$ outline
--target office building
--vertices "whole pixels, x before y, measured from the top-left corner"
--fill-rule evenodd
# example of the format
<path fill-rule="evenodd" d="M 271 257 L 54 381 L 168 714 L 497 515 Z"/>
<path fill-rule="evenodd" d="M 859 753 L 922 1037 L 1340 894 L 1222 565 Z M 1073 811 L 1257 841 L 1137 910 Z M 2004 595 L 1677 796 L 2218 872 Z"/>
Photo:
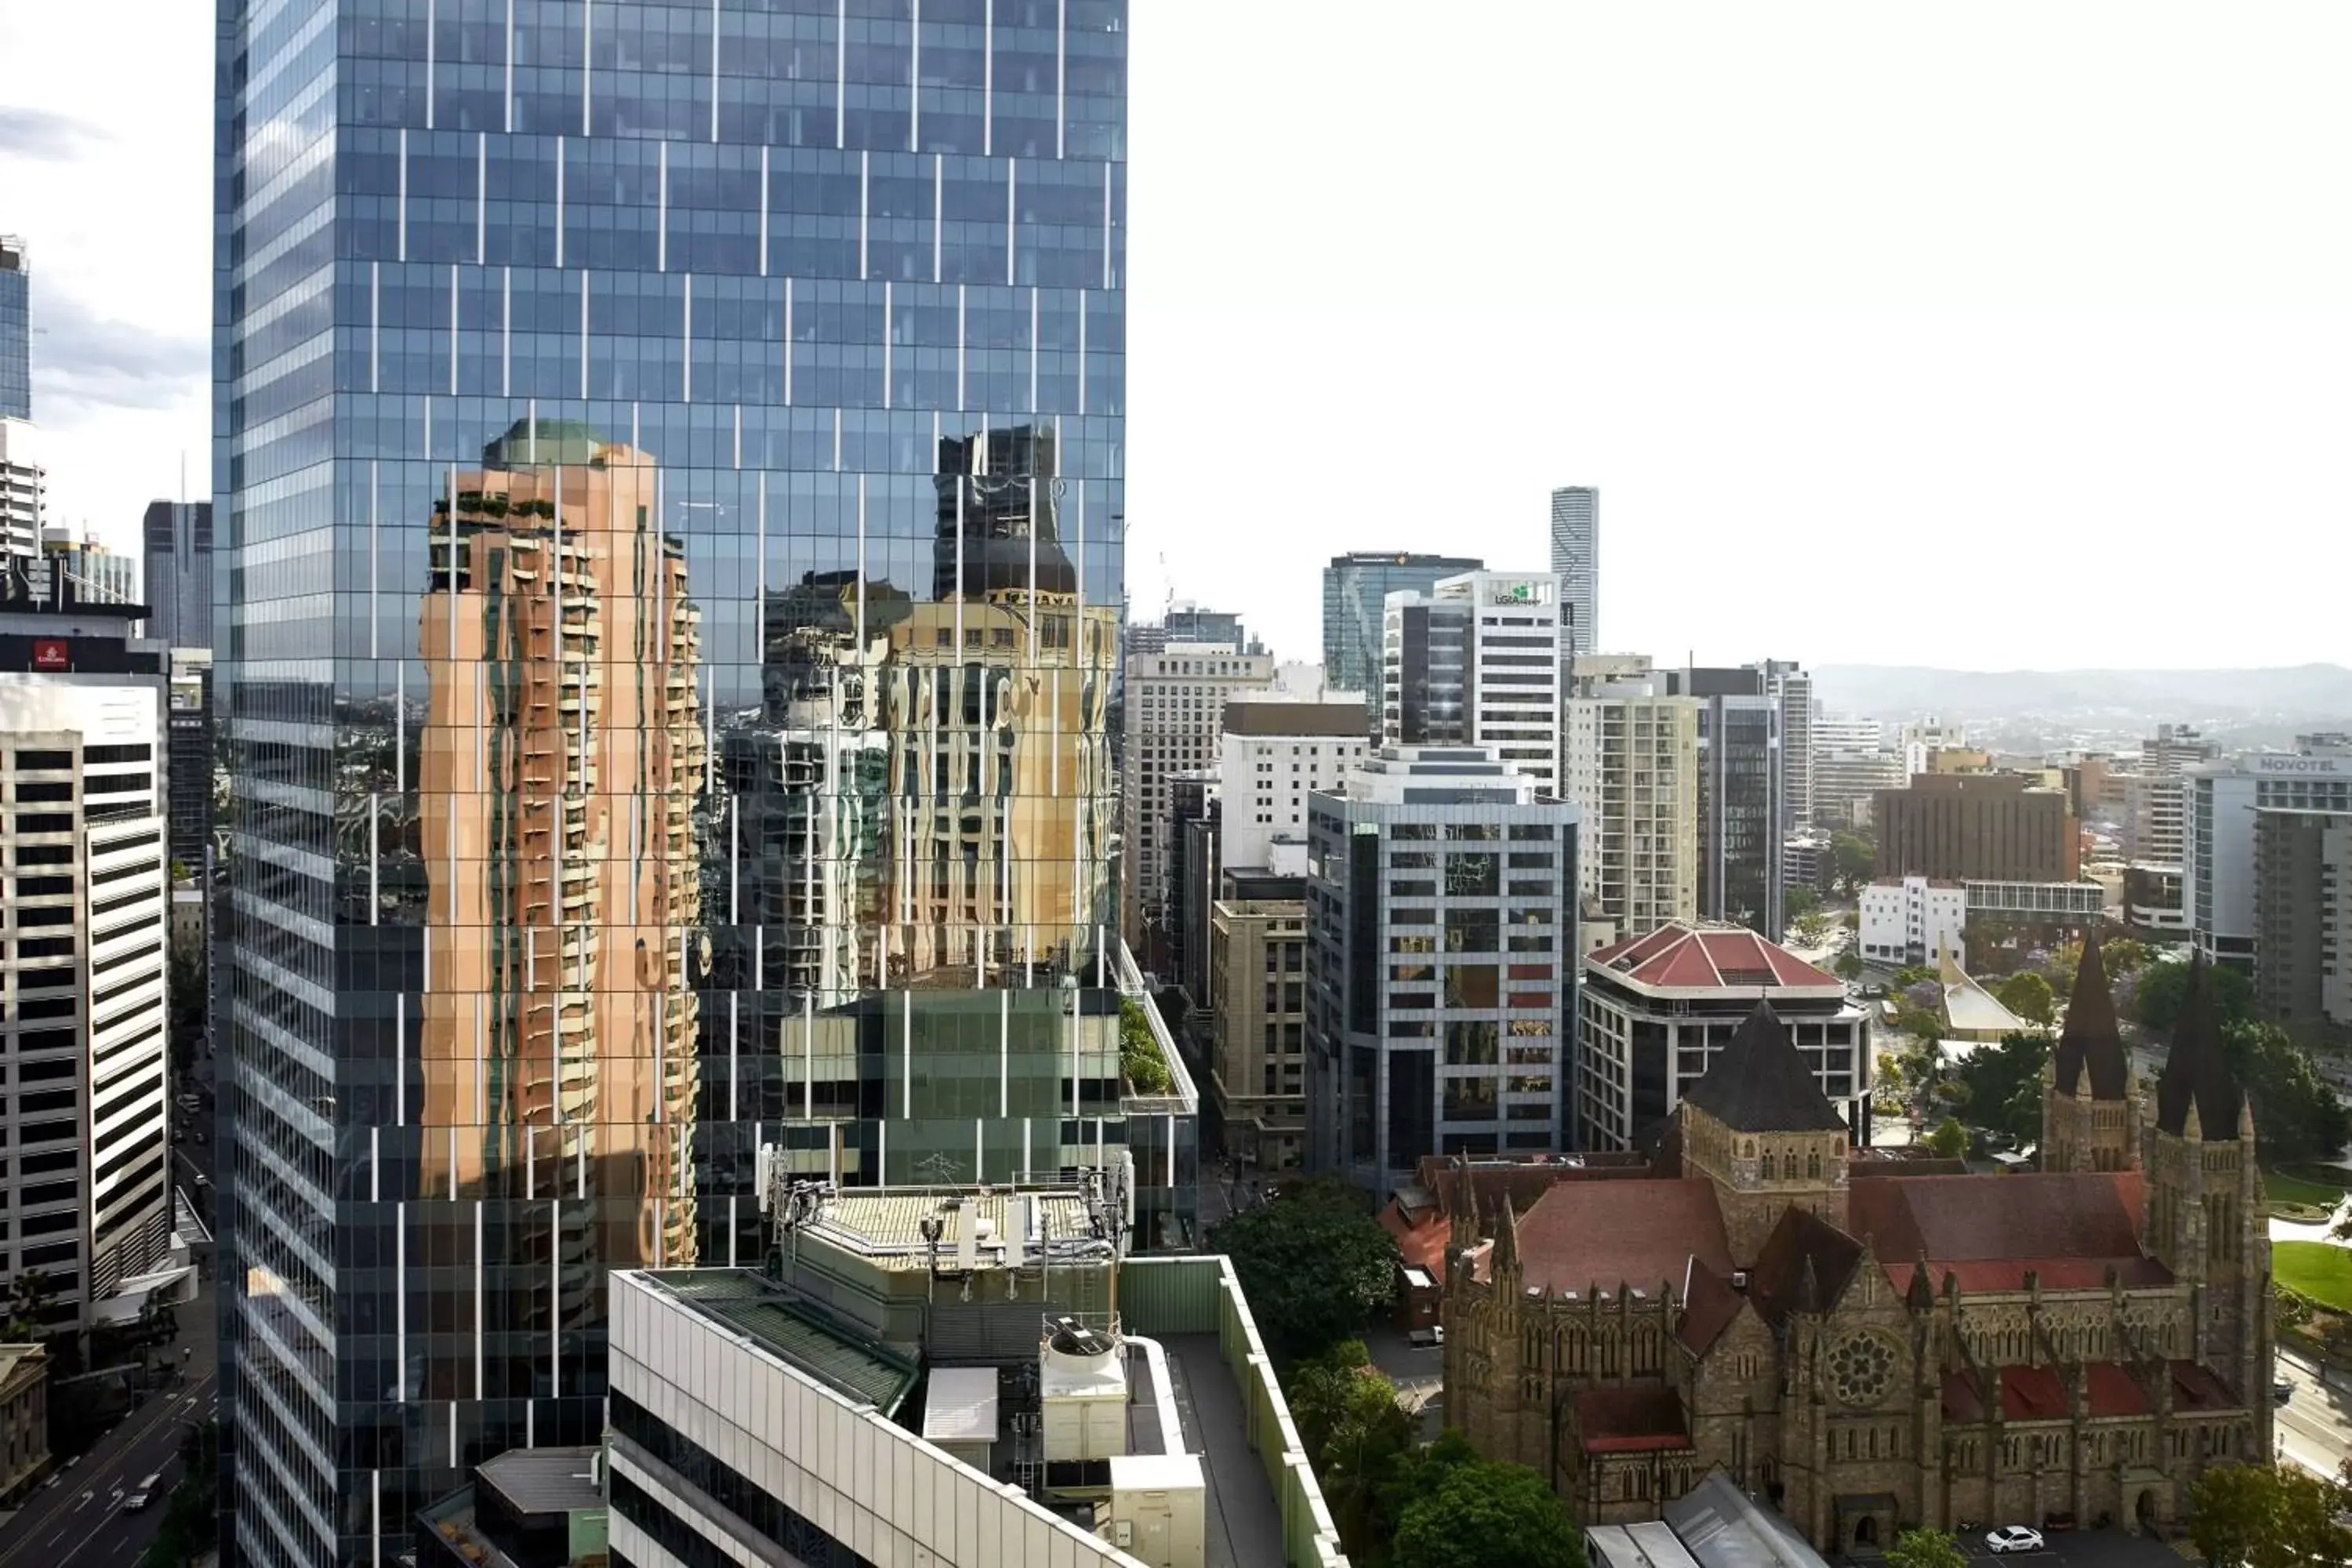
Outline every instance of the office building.
<path fill-rule="evenodd" d="M 64 528 L 49 525 L 42 530 L 39 550 L 30 572 L 35 597 L 50 597 L 49 583 L 61 579 L 70 583 L 72 593 L 84 603 L 141 604 L 138 564 L 127 555 L 119 554 L 90 534 L 77 540 Z"/>
<path fill-rule="evenodd" d="M 1305 1163 L 1307 1121 L 1306 974 L 1307 908 L 1304 879 L 1297 879 L 1297 897 L 1269 899 L 1235 897 L 1219 900 L 1212 908 L 1210 942 L 1211 1084 L 1227 1154 L 1243 1165 L 1265 1173 L 1295 1169 Z"/>
<path fill-rule="evenodd" d="M 1209 914 L 1221 883 L 1223 809 L 1218 774 L 1204 771 L 1175 774 L 1171 780 L 1168 832 L 1175 866 L 1169 880 L 1164 932 L 1165 963 L 1154 958 L 1162 985 L 1173 981 L 1195 1013 L 1206 1006 L 1209 983 Z"/>
<path fill-rule="evenodd" d="M 1647 931 L 1673 921 L 1695 919 L 1698 910 L 1699 836 L 1699 703 L 1687 697 L 1664 695 L 1662 679 L 1627 674 L 1623 679 L 1582 678 L 1564 707 L 1566 763 L 1562 796 L 1580 808 L 1581 889 L 1589 904 L 1620 931 Z"/>
<path fill-rule="evenodd" d="M 1674 923 L 1583 955 L 1575 1108 L 1582 1150 L 1649 1149 L 1680 1101 L 1730 1045 L 1760 1000 L 1769 1002 L 1822 1095 L 1835 1104 L 1857 1143 L 1869 1142 L 1868 1100 L 1874 1064 L 1870 1011 L 1850 1000 L 1841 980 L 1746 929 Z"/>
<path fill-rule="evenodd" d="M 2129 861 L 2138 864 L 2179 868 L 2185 858 L 2188 783 L 2179 773 L 2136 773 L 2122 777 L 2125 808 L 2123 849 Z"/>
<path fill-rule="evenodd" d="M 1878 876 L 1918 876 L 1958 881 L 2074 882 L 2080 875 L 2080 837 L 2063 790 L 2037 787 L 2026 776 L 2011 773 L 1916 774 L 1906 788 L 1879 792 L 1874 801 Z"/>
<path fill-rule="evenodd" d="M 9 780 L 0 899 L 7 910 L 9 988 L 0 1002 L 0 1060 L 7 1070 L 7 1104 L 0 1111 L 9 1158 L 0 1174 L 11 1224 L 0 1239 L 0 1279 L 12 1285 L 35 1270 L 47 1282 L 47 1324 L 70 1333 L 135 1318 L 142 1301 L 172 1300 L 192 1280 L 184 1251 L 174 1251 L 168 1161 L 165 824 L 161 784 L 165 670 L 162 647 L 129 636 L 145 610 L 137 605 L 80 603 L 62 579 L 45 601 L 20 591 L 0 600 L 0 767 Z"/>
<path fill-rule="evenodd" d="M 2114 1026 L 2113 1001 L 2077 994 L 2068 1015 L 2095 1020 L 2063 1042 L 2042 1092 L 2042 1173 L 1968 1174 L 1956 1163 L 1859 1149 L 1771 1004 L 1758 1002 L 1732 1042 L 1686 1092 L 1644 1176 L 1553 1182 L 1532 1205 L 1456 1205 L 1443 1307 L 1447 1407 L 1482 1456 L 1537 1467 L 1588 1528 L 1655 1521 L 1718 1469 L 1824 1552 L 1852 1558 L 1884 1551 L 1907 1527 L 1958 1531 L 1963 1521 L 2123 1521 L 2139 1534 L 2173 1534 L 2201 1472 L 2225 1461 L 2265 1466 L 2274 1458 L 2270 1245 L 2251 1112 L 2225 1055 L 2200 972 L 2162 1079 L 2143 1095 Z M 1770 1543 L 1725 1563 L 1790 1562 Z M 2053 1323 L 2069 1324 L 2071 1352 L 2047 1348 Z M 2147 1324 L 2170 1336 L 2148 1352 Z"/>
<path fill-rule="evenodd" d="M 2142 742 L 2138 772 L 2158 777 L 2177 777 L 2189 767 L 2214 760 L 2221 753 L 2218 743 L 2206 739 L 2199 729 L 2188 725 L 2158 724 L 2157 734 Z"/>
<path fill-rule="evenodd" d="M 1695 699 L 1698 706 L 1698 915 L 1706 920 L 1742 925 L 1771 940 L 1782 934 L 1787 777 L 1782 733 L 1783 699 L 1772 693 L 1762 666 L 1695 668 L 1665 671 L 1667 692 Z"/>
<path fill-rule="evenodd" d="M 1128 629 L 1124 651 L 1129 655 L 1162 652 L 1171 643 L 1217 644 L 1256 655 L 1266 651 L 1262 643 L 1247 635 L 1239 614 L 1210 610 L 1189 605 L 1170 605 L 1160 622 L 1131 625 Z"/>
<path fill-rule="evenodd" d="M 1558 1150 L 1568 1146 L 1575 1016 L 1579 812 L 1571 805 L 1542 798 L 1534 780 L 1501 760 L 1491 747 L 1387 747 L 1349 772 L 1346 795 L 1318 795 L 1311 800 L 1307 1023 L 1308 1165 L 1381 1195 L 1424 1154 Z"/>
<path fill-rule="evenodd" d="M 1559 657 L 1559 581 L 1553 575 L 1481 572 L 1446 578 L 1425 593 L 1392 593 L 1385 609 L 1382 735 L 1386 746 L 1492 746 L 1499 757 L 1536 781 L 1539 795 L 1557 797 L 1559 786 L 1559 719 L 1564 671 Z"/>
<path fill-rule="evenodd" d="M 1125 1254 L 1115 1191 L 1033 1186 L 851 1194 L 813 1185 L 782 1190 L 772 1269 L 634 1270 L 614 1277 L 609 1542 L 614 1559 L 649 1568 L 725 1563 L 1054 1564 L 1075 1568 L 1202 1568 L 1208 1563 L 1345 1568 L 1329 1517 L 1304 1454 L 1285 1443 L 1293 1424 L 1229 1261 L 1217 1256 L 1142 1260 Z"/>
<path fill-rule="evenodd" d="M 1889 749 L 1881 721 L 1845 715 L 1817 714 L 1811 720 L 1814 826 L 1828 831 L 1869 825 L 1870 798 L 1880 789 L 1902 787 L 1907 781 L 1900 751 Z"/>
<path fill-rule="evenodd" d="M 838 5 L 519 8 L 514 28 L 415 9 L 366 27 L 351 4 L 229 1 L 219 21 L 215 236 L 216 626 L 240 628 L 215 668 L 231 805 L 219 920 L 224 1381 L 231 1551 L 243 1564 L 369 1563 L 394 1556 L 418 1510 L 504 1449 L 593 1444 L 604 1424 L 611 1268 L 728 1264 L 764 1247 L 751 1163 L 761 1144 L 850 1184 L 1131 1164 L 1146 1246 L 1191 1240 L 1192 1093 L 1119 932 L 1116 693 L 1124 574 L 1126 4 L 842 17 Z M 1117 1045 L 1128 1018 L 1170 1059 L 1129 1079 Z"/>
<path fill-rule="evenodd" d="M 1897 745 L 1904 757 L 1906 780 L 1928 772 L 1932 754 L 1942 750 L 1959 750 L 1967 747 L 1966 728 L 1957 723 L 1948 723 L 1937 718 L 1932 717 L 1902 724 L 1897 732 Z"/>
<path fill-rule="evenodd" d="M 1782 771 L 1781 793 L 1783 837 L 1811 826 L 1814 819 L 1814 701 L 1812 678 L 1793 661 L 1766 659 L 1751 667 L 1761 676 L 1763 691 L 1780 703 Z"/>
<path fill-rule="evenodd" d="M 1224 867 L 1265 868 L 1295 875 L 1304 872 L 1309 797 L 1316 793 L 1340 793 L 1349 769 L 1368 755 L 1365 704 L 1351 696 L 1309 702 L 1252 696 L 1230 698 L 1223 706 L 1219 772 L 1223 817 L 1221 862 Z"/>
<path fill-rule="evenodd" d="M 2196 949 L 2210 961 L 2238 968 L 2251 979 L 2260 976 L 2261 961 L 2256 830 L 2261 812 L 2277 810 L 2352 813 L 2352 746 L 2336 743 L 2333 737 L 2306 737 L 2294 752 L 2250 752 L 2189 766 L 2182 893 Z"/>
<path fill-rule="evenodd" d="M 29 420 L 31 416 L 29 263 L 26 242 L 18 237 L 0 235 L 0 419 Z"/>
<path fill-rule="evenodd" d="M 1591 487 L 1563 487 L 1553 489 L 1550 500 L 1550 569 L 1561 583 L 1561 660 L 1565 668 L 1577 657 L 1598 653 L 1598 490 Z"/>
<path fill-rule="evenodd" d="M 2254 811 L 2253 866 L 2256 958 L 2253 975 L 2257 1016 L 2282 1025 L 2307 1042 L 2339 1037 L 2352 1026 L 2352 813 L 2272 806 Z"/>
<path fill-rule="evenodd" d="M 142 519 L 144 600 L 153 611 L 145 634 L 173 647 L 212 648 L 213 539 L 211 503 L 158 500 L 149 503 Z"/>
<path fill-rule="evenodd" d="M 1390 593 L 1428 591 L 1444 579 L 1485 568 L 1480 559 L 1403 552 L 1357 552 L 1332 557 L 1323 573 L 1322 663 L 1331 689 L 1364 694 L 1375 737 L 1388 700 L 1383 686 L 1385 605 Z"/>
<path fill-rule="evenodd" d="M 1952 882 L 1916 876 L 1877 879 L 1861 890 L 1857 949 L 1865 962 L 1890 967 L 1933 966 L 1947 953 L 1958 963 L 1966 963 L 1965 935 L 1969 911 L 1966 889 Z"/>
<path fill-rule="evenodd" d="M 0 568 L 29 578 L 38 554 L 46 516 L 46 468 L 42 466 L 39 432 L 28 420 L 0 415 Z"/>
<path fill-rule="evenodd" d="M 1221 766 L 1224 706 L 1232 698 L 1267 689 L 1274 680 L 1275 660 L 1265 653 L 1247 654 L 1230 643 L 1169 643 L 1160 651 L 1127 656 L 1121 752 L 1121 891 L 1129 942 L 1155 966 L 1165 959 L 1171 882 L 1179 868 L 1172 831 L 1171 781 L 1181 773 L 1213 773 Z"/>

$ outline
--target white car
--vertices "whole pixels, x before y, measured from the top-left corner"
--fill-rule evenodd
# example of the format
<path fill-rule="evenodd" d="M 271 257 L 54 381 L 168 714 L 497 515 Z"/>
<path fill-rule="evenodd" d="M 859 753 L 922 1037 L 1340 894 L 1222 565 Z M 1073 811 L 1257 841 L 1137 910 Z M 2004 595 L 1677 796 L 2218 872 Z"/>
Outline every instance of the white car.
<path fill-rule="evenodd" d="M 1985 1539 L 1989 1551 L 1994 1554 L 2042 1551 L 2045 1546 L 2044 1538 L 2040 1531 L 2022 1525 L 2011 1525 L 1989 1531 Z"/>

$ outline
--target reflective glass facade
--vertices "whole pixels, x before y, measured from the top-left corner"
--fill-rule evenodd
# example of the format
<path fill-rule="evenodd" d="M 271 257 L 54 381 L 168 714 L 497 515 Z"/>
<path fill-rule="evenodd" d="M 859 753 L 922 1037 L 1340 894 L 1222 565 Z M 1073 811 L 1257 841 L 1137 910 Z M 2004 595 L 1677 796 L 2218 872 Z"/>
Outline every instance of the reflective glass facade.
<path fill-rule="evenodd" d="M 24 241 L 0 235 L 0 417 L 31 418 L 29 275 Z"/>
<path fill-rule="evenodd" d="M 1328 687 L 1334 690 L 1364 692 L 1376 732 L 1383 708 L 1383 606 L 1387 594 L 1401 591 L 1428 592 L 1443 578 L 1484 569 L 1483 560 L 1420 554 L 1360 552 L 1333 557 L 1325 569 L 1323 582 L 1323 660 Z"/>
<path fill-rule="evenodd" d="M 610 1268 L 751 1262 L 764 1250 L 751 1169 L 763 1142 L 850 1181 L 974 1180 L 1134 1156 L 1140 1246 L 1189 1240 L 1192 1136 L 1186 1089 L 1146 1097 L 1119 1067 L 1138 982 L 1117 942 L 1114 686 L 1123 575 L 1125 0 L 222 0 L 216 631 L 223 742 L 235 792 L 217 961 L 227 1150 L 222 1210 L 236 1560 L 261 1563 L 375 1563 L 398 1550 L 417 1508 L 507 1447 L 594 1441 L 604 1419 L 604 1275 Z"/>

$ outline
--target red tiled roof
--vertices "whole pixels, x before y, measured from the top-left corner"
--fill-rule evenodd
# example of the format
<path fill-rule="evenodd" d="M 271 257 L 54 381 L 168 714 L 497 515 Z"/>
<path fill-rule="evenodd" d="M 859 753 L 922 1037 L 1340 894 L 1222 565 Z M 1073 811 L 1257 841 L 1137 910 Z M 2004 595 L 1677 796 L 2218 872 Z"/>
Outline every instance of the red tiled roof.
<path fill-rule="evenodd" d="M 2189 1360 L 2175 1360 L 2169 1363 L 2174 1408 L 2178 1411 L 2196 1412 L 2235 1409 L 2241 1407 L 2241 1401 L 2213 1371 Z"/>
<path fill-rule="evenodd" d="M 2146 1391 L 2126 1368 L 2115 1362 L 2090 1362 L 2086 1366 L 2090 1414 L 2095 1416 L 2124 1416 L 2149 1414 L 2154 1407 Z"/>
<path fill-rule="evenodd" d="M 1444 1283 L 1452 1215 L 1464 1198 L 1465 1182 L 1474 1191 L 1484 1224 L 1490 1230 L 1507 1199 L 1523 1215 L 1533 1208 L 1550 1187 L 1567 1182 L 1646 1179 L 1647 1159 L 1633 1152 L 1599 1152 L 1588 1154 L 1510 1160 L 1483 1160 L 1463 1166 L 1448 1156 L 1424 1156 L 1418 1167 L 1421 1203 L 1408 1210 L 1400 1192 L 1379 1212 L 1380 1222 L 1396 1237 L 1403 1262 L 1428 1269 L 1440 1286 Z"/>
<path fill-rule="evenodd" d="M 1915 1262 L 1924 1255 L 1937 1290 L 1950 1276 L 1965 1291 L 2020 1290 L 2030 1269 L 2050 1289 L 2100 1288 L 2111 1266 L 2128 1289 L 2169 1283 L 2170 1271 L 2139 1247 L 2137 1219 L 2143 1202 L 2138 1173 L 2044 1173 L 2000 1175 L 1887 1175 L 1849 1186 L 1849 1231 L 1870 1237 L 1877 1258 L 1898 1292 L 1907 1287 Z"/>
<path fill-rule="evenodd" d="M 1691 1179 L 1567 1183 L 1554 1185 L 1518 1219 L 1517 1238 L 1524 1284 L 1551 1293 L 1619 1290 L 1621 1285 L 1653 1293 L 1667 1283 L 1680 1292 L 1694 1263 L 1727 1276 L 1733 1267 L 1721 1215 L 1710 1181 Z M 1486 1279 L 1490 1249 L 1476 1262 L 1475 1278 Z"/>
<path fill-rule="evenodd" d="M 2000 1368 L 2003 1415 L 2007 1420 L 2033 1420 L 2063 1417 L 2070 1412 L 2066 1387 L 2055 1370 L 2047 1366 L 2005 1365 Z"/>
<path fill-rule="evenodd" d="M 1843 989 L 1841 981 L 1753 932 L 1738 929 L 1700 930 L 1676 922 L 1668 924 L 1643 937 L 1620 942 L 1586 955 L 1587 966 L 1608 969 L 1640 985 L 1665 989 L 1735 989 L 1752 993 L 1759 986 Z"/>
<path fill-rule="evenodd" d="M 1641 1452 L 1681 1449 L 1692 1447 L 1679 1394 L 1660 1383 L 1585 1389 L 1575 1395 L 1574 1415 L 1580 1444 L 1585 1452 Z"/>

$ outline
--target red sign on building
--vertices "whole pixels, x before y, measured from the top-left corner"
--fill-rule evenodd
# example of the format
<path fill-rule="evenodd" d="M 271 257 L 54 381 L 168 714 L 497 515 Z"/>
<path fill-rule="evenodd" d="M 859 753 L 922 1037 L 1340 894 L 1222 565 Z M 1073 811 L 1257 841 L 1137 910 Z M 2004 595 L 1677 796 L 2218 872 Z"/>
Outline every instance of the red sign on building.
<path fill-rule="evenodd" d="M 33 641 L 33 668 L 37 670 L 68 670 L 71 667 L 67 639 L 42 638 Z"/>

